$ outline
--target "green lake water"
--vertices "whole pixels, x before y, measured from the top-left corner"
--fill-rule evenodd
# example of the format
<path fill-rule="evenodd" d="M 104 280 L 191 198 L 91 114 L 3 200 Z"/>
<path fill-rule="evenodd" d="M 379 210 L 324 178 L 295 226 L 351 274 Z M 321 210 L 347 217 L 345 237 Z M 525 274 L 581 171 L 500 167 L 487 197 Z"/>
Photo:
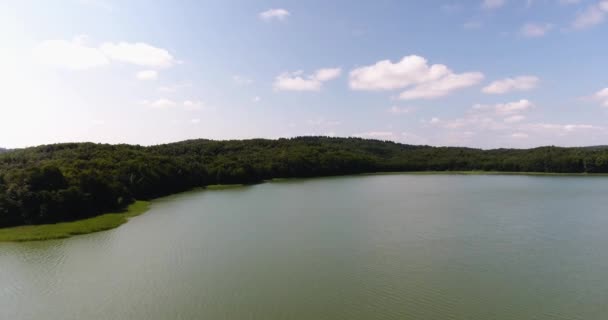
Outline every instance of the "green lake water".
<path fill-rule="evenodd" d="M 57 241 L 0 244 L 0 319 L 165 319 L 258 320 L 292 319 L 313 320 L 368 319 L 499 320 L 608 319 L 608 177 L 441 175 L 411 175 L 403 174 L 282 181 L 229 190 L 190 192 L 154 201 L 149 212 L 114 230 Z"/>

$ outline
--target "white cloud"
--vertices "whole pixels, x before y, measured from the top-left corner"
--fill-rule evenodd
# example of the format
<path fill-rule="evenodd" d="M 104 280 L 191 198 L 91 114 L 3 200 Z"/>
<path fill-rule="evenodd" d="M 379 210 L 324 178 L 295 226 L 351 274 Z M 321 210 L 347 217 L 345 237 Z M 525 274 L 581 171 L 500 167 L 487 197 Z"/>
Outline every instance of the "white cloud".
<path fill-rule="evenodd" d="M 605 20 L 605 18 L 608 13 L 608 0 L 602 0 L 595 4 L 589 6 L 583 11 L 579 13 L 573 22 L 572 26 L 577 29 L 583 29 L 588 28 L 601 23 Z"/>
<path fill-rule="evenodd" d="M 341 68 L 326 68 L 324 69 L 320 69 L 315 72 L 314 78 L 322 82 L 332 80 L 340 76 L 341 72 Z"/>
<path fill-rule="evenodd" d="M 362 67 L 355 69 L 350 72 L 350 85 L 352 89 L 359 90 L 385 90 L 398 89 L 413 85 L 436 80 L 445 76 L 451 72 L 445 65 L 436 65 L 428 66 L 426 59 L 422 57 L 413 55 L 403 57 L 401 61 L 394 63 L 388 60 L 383 60 L 378 62 L 373 65 Z"/>
<path fill-rule="evenodd" d="M 105 43 L 98 47 L 85 45 L 86 36 L 79 36 L 70 41 L 64 40 L 50 40 L 44 41 L 34 48 L 33 53 L 35 59 L 44 64 L 76 70 L 81 70 L 108 65 L 112 62 L 123 62 L 147 67 L 158 68 L 162 68 L 169 67 L 177 63 L 174 57 L 165 49 L 159 48 L 143 43 L 132 43 L 122 42 L 114 44 L 112 43 Z"/>
<path fill-rule="evenodd" d="M 165 98 L 160 98 L 162 99 L 154 100 L 155 101 L 143 100 L 141 104 L 151 108 L 158 109 L 166 109 L 175 107 L 177 104 L 176 102 Z"/>
<path fill-rule="evenodd" d="M 277 90 L 288 91 L 319 91 L 321 87 L 322 83 L 313 77 L 303 78 L 300 71 L 290 73 L 286 72 L 276 77 L 274 84 L 274 88 Z"/>
<path fill-rule="evenodd" d="M 521 115 L 512 115 L 514 116 L 510 116 L 504 119 L 504 122 L 509 123 L 515 123 L 520 122 L 526 119 L 526 117 Z"/>
<path fill-rule="evenodd" d="M 482 89 L 482 92 L 489 94 L 502 94 L 507 93 L 513 91 L 524 91 L 533 89 L 538 86 L 540 81 L 539 77 L 526 75 L 527 76 L 520 76 L 512 78 L 508 78 L 492 82 L 492 83 Z"/>
<path fill-rule="evenodd" d="M 393 106 L 387 110 L 389 111 L 387 112 L 394 114 L 408 114 L 413 112 L 414 110 L 414 108 L 406 107 L 401 107 Z"/>
<path fill-rule="evenodd" d="M 281 74 L 275 78 L 274 86 L 275 90 L 288 91 L 319 91 L 321 88 L 324 82 L 334 79 L 340 75 L 341 71 L 339 68 L 328 68 L 324 69 L 318 69 L 313 75 L 303 76 L 303 71 L 287 72 Z"/>
<path fill-rule="evenodd" d="M 139 80 L 145 80 L 143 81 L 150 80 L 156 80 L 158 77 L 158 72 L 154 70 L 144 70 L 136 73 L 136 78 Z"/>
<path fill-rule="evenodd" d="M 480 82 L 484 77 L 482 73 L 478 72 L 474 72 L 459 74 L 454 73 L 446 66 L 441 64 L 429 65 L 424 57 L 413 55 L 403 57 L 401 61 L 394 63 L 388 60 L 383 60 L 378 62 L 373 65 L 356 68 L 350 72 L 350 87 L 354 90 L 388 90 L 409 88 L 400 94 L 400 98 L 405 100 L 416 99 L 426 99 L 444 96 L 455 90 L 471 86 Z"/>
<path fill-rule="evenodd" d="M 257 96 L 256 96 L 252 98 L 252 101 L 256 103 L 260 102 L 262 100 L 261 97 Z"/>
<path fill-rule="evenodd" d="M 259 13 L 260 20 L 261 19 L 265 21 L 278 20 L 282 21 L 287 19 L 290 15 L 290 12 L 284 9 L 279 8 L 277 9 L 270 9 L 266 11 Z"/>
<path fill-rule="evenodd" d="M 451 74 L 438 80 L 422 84 L 401 93 L 399 98 L 403 100 L 424 99 L 431 99 L 445 96 L 454 91 L 475 85 L 482 81 L 484 77 L 482 73 L 476 72 L 471 73 L 455 74 Z"/>
<path fill-rule="evenodd" d="M 608 88 L 605 88 L 601 90 L 594 94 L 593 98 L 601 102 L 603 106 L 608 107 Z"/>
<path fill-rule="evenodd" d="M 540 24 L 528 23 L 523 26 L 520 31 L 523 36 L 531 38 L 537 37 L 541 37 L 545 35 L 553 28 L 553 24 Z"/>
<path fill-rule="evenodd" d="M 472 130 L 478 132 L 489 131 L 493 132 L 500 131 L 505 131 L 513 128 L 513 126 L 525 120 L 525 116 L 519 114 L 532 108 L 533 104 L 527 100 L 523 99 L 522 100 L 508 103 L 502 103 L 491 105 L 484 105 L 478 104 L 473 106 L 465 116 L 457 118 L 444 120 L 437 118 L 433 118 L 427 123 L 435 127 L 446 129 L 451 131 Z"/>
<path fill-rule="evenodd" d="M 43 64 L 55 67 L 62 67 L 74 70 L 83 70 L 107 65 L 111 62 L 100 50 L 94 47 L 89 47 L 84 44 L 84 37 L 78 37 L 71 41 L 61 40 L 48 40 L 41 43 L 34 49 L 33 54 L 35 59 L 39 62 Z"/>
<path fill-rule="evenodd" d="M 177 63 L 174 57 L 165 49 L 155 47 L 145 43 L 126 43 L 128 42 L 112 43 L 108 42 L 101 45 L 100 50 L 111 59 L 120 62 L 135 64 L 135 65 L 151 67 L 162 68 L 170 67 Z"/>
<path fill-rule="evenodd" d="M 561 136 L 573 133 L 595 131 L 603 130 L 605 128 L 589 124 L 565 124 L 543 123 L 534 123 L 523 126 L 525 129 L 533 132 L 537 132 Z"/>
<path fill-rule="evenodd" d="M 197 118 L 193 119 L 190 120 L 191 124 L 197 125 L 198 124 L 202 121 L 201 120 Z"/>
<path fill-rule="evenodd" d="M 473 106 L 472 110 L 475 114 L 475 112 L 491 111 L 498 115 L 512 115 L 521 112 L 526 111 L 535 106 L 530 100 L 523 99 L 514 102 L 505 103 L 501 103 L 493 105 L 482 105 L 480 104 Z"/>
<path fill-rule="evenodd" d="M 482 3 L 482 7 L 486 9 L 496 9 L 501 7 L 505 5 L 506 4 L 506 0 L 484 0 Z"/>

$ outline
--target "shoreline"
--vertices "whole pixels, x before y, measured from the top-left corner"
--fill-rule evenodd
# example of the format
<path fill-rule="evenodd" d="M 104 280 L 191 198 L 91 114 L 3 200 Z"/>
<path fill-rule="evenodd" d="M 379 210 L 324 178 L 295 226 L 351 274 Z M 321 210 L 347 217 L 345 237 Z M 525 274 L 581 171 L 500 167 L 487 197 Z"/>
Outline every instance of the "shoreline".
<path fill-rule="evenodd" d="M 114 229 L 127 222 L 132 218 L 140 215 L 149 210 L 150 202 L 146 201 L 135 201 L 133 204 L 129 205 L 125 211 L 114 213 L 107 213 L 97 216 L 80 220 L 53 224 L 31 225 L 20 226 L 4 228 L 0 228 L 0 242 L 18 242 L 39 241 L 63 239 L 78 235 L 89 234 Z"/>
<path fill-rule="evenodd" d="M 80 220 L 50 224 L 17 226 L 5 228 L 0 228 L 0 242 L 17 242 L 40 241 L 63 239 L 79 235 L 89 234 L 114 229 L 126 223 L 132 218 L 141 215 L 150 209 L 151 201 L 164 198 L 164 196 L 150 201 L 136 201 L 127 207 L 126 211 L 114 213 L 107 213 L 97 216 Z M 606 173 L 557 173 L 535 172 L 512 172 L 490 171 L 398 171 L 394 172 L 374 172 L 345 175 L 310 177 L 276 178 L 265 180 L 259 183 L 276 183 L 307 179 L 358 176 L 395 175 L 496 175 L 515 176 L 582 177 L 608 177 Z M 217 191 L 241 188 L 248 186 L 244 184 L 224 184 L 222 185 L 211 185 L 193 189 L 184 192 L 201 191 Z M 173 194 L 165 197 L 177 195 Z"/>

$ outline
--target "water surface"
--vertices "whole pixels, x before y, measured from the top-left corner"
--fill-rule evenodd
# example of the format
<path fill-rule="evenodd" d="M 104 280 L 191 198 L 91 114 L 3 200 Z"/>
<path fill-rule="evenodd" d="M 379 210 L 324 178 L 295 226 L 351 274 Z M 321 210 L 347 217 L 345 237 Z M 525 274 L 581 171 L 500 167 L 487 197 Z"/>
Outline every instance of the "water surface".
<path fill-rule="evenodd" d="M 147 213 L 114 230 L 62 240 L 33 243 L 0 243 L 0 319 L 261 319 L 438 319 L 442 320 L 561 319 L 607 320 L 608 314 L 608 177 L 472 176 L 448 175 L 387 175 L 297 180 L 264 184 L 233 190 L 191 192 L 155 201 Z"/>

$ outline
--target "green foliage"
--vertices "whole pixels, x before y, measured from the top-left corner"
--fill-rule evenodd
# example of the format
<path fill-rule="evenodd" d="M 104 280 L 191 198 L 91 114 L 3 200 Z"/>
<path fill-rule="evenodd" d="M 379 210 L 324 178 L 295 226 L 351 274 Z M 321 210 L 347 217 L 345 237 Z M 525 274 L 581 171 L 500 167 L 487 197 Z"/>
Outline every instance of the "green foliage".
<path fill-rule="evenodd" d="M 545 147 L 526 150 L 516 149 L 485 150 L 466 148 L 418 146 L 355 138 L 299 137 L 290 139 L 267 140 L 261 139 L 224 141 L 194 140 L 149 147 L 84 143 L 66 143 L 15 150 L 0 154 L 0 227 L 35 224 L 44 224 L 85 219 L 124 208 L 136 199 L 146 200 L 195 188 L 216 185 L 250 184 L 272 179 L 340 175 L 375 172 L 416 171 L 479 171 L 557 173 L 608 173 L 608 147 L 571 148 Z"/>
<path fill-rule="evenodd" d="M 137 201 L 128 207 L 127 211 L 119 213 L 109 213 L 90 218 L 77 221 L 52 224 L 29 226 L 23 226 L 0 229 L 0 242 L 13 241 L 35 241 L 65 238 L 76 235 L 85 234 L 112 229 L 117 227 L 127 222 L 129 218 L 139 215 L 148 210 L 149 202 Z"/>

